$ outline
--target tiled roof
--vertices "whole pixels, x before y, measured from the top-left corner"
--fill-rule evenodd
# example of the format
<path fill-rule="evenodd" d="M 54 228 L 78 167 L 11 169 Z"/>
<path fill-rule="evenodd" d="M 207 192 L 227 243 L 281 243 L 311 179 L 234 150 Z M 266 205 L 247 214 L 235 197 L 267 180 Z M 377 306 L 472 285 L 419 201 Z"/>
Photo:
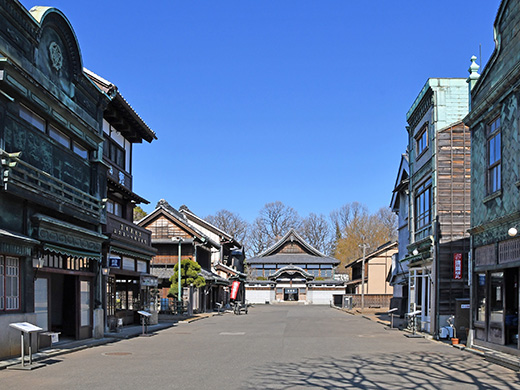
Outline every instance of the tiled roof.
<path fill-rule="evenodd" d="M 301 253 L 279 253 L 274 255 L 263 257 L 256 257 L 247 259 L 247 264 L 326 264 L 337 265 L 341 262 L 337 259 L 329 257 L 319 257 L 307 254 Z"/>

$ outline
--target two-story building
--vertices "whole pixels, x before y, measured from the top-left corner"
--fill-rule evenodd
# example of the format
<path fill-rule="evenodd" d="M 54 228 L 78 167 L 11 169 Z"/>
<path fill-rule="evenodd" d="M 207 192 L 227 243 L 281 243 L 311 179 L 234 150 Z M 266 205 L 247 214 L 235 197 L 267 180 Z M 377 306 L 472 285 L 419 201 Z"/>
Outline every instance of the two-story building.
<path fill-rule="evenodd" d="M 329 257 L 320 252 L 304 240 L 294 229 L 290 229 L 279 241 L 257 256 L 246 260 L 248 269 L 248 278 L 246 284 L 246 300 L 251 303 L 270 303 L 299 302 L 313 304 L 330 304 L 333 299 L 333 295 L 343 295 L 345 291 L 344 281 L 334 279 L 335 269 L 341 261 Z"/>
<path fill-rule="evenodd" d="M 155 210 L 136 223 L 142 227 L 148 229 L 152 232 L 152 245 L 157 251 L 156 256 L 152 259 L 150 273 L 158 278 L 158 284 L 161 303 L 161 311 L 171 311 L 173 301 L 168 295 L 171 284 L 171 278 L 174 274 L 174 268 L 177 263 L 185 259 L 190 259 L 198 263 L 201 267 L 200 273 L 206 281 L 206 286 L 196 289 L 191 303 L 193 310 L 202 312 L 215 309 L 215 303 L 221 303 L 225 300 L 225 296 L 219 296 L 218 293 L 224 293 L 220 286 L 229 286 L 230 282 L 212 271 L 212 253 L 219 253 L 221 245 L 190 224 L 185 215 L 174 208 L 163 199 L 158 202 Z"/>
<path fill-rule="evenodd" d="M 517 32 L 520 21 L 520 2 L 516 0 L 502 0 L 494 24 L 495 49 L 480 77 L 476 77 L 477 66 L 474 62 L 470 68 L 471 102 L 471 111 L 464 120 L 471 129 L 472 153 L 471 217 L 472 263 L 472 346 L 520 355 L 519 328 L 520 239 L 518 233 L 520 229 L 520 148 L 519 137 L 520 115 L 519 109 L 520 91 L 520 37 Z"/>
<path fill-rule="evenodd" d="M 419 311 L 420 328 L 435 335 L 450 316 L 455 314 L 457 299 L 469 297 L 467 264 L 469 251 L 470 199 L 470 139 L 469 130 L 461 120 L 468 113 L 468 92 L 466 80 L 455 78 L 429 78 L 407 113 L 409 180 L 409 234 L 408 255 L 400 261 L 407 263 L 409 276 L 408 287 L 409 311 Z"/>
<path fill-rule="evenodd" d="M 122 319 L 123 325 L 139 323 L 138 310 L 155 310 L 155 302 L 151 292 L 157 287 L 157 278 L 150 276 L 150 262 L 156 252 L 151 243 L 151 232 L 133 223 L 133 208 L 140 203 L 149 204 L 147 200 L 133 192 L 132 159 L 133 145 L 144 141 L 151 142 L 157 138 L 155 134 L 129 104 L 115 85 L 89 70 L 85 69 L 87 76 L 111 99 L 103 113 L 103 161 L 108 168 L 105 204 L 107 215 L 106 222 L 103 226 L 103 234 L 108 238 L 103 247 L 103 276 L 106 282 L 103 297 L 106 324 L 114 324 L 113 318 Z"/>
<path fill-rule="evenodd" d="M 100 278 L 101 272 L 102 244 L 106 238 L 102 233 L 102 224 L 106 223 L 102 200 L 106 191 L 106 168 L 102 159 L 103 134 L 102 129 L 103 112 L 110 99 L 84 74 L 80 50 L 75 34 L 67 18 L 57 8 L 35 7 L 28 11 L 16 1 L 5 1 L 0 3 L 0 153 L 2 182 L 0 188 L 0 346 L 0 356 L 17 355 L 20 349 L 19 333 L 9 328 L 9 323 L 26 321 L 70 338 L 88 338 L 103 332 L 103 315 Z"/>
<path fill-rule="evenodd" d="M 345 266 L 345 268 L 351 269 L 352 279 L 346 283 L 346 294 L 353 294 L 353 305 L 358 307 L 362 306 L 367 307 L 377 307 L 388 308 L 393 294 L 393 288 L 388 281 L 387 278 L 392 268 L 392 261 L 398 249 L 398 242 L 389 242 L 384 244 L 362 257 L 357 259 Z"/>
<path fill-rule="evenodd" d="M 180 213 L 184 215 L 189 224 L 193 226 L 213 241 L 220 243 L 220 248 L 214 248 L 211 257 L 211 271 L 225 279 L 232 281 L 240 281 L 238 297 L 243 300 L 245 296 L 244 291 L 244 283 L 246 279 L 246 275 L 244 272 L 244 267 L 245 251 L 243 246 L 235 237 L 211 224 L 198 216 L 186 206 L 184 205 L 179 208 Z M 218 285 L 212 292 L 213 296 L 211 301 L 221 303 L 225 305 L 230 303 L 230 292 L 228 287 L 223 285 Z"/>

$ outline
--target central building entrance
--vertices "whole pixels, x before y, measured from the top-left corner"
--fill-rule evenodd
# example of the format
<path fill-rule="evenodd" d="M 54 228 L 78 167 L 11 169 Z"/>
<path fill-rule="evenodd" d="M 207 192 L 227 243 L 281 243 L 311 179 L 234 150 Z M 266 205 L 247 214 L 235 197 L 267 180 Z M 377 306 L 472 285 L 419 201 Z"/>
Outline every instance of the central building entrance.
<path fill-rule="evenodd" d="M 298 301 L 299 299 L 298 292 L 298 288 L 285 288 L 284 291 L 284 301 Z"/>

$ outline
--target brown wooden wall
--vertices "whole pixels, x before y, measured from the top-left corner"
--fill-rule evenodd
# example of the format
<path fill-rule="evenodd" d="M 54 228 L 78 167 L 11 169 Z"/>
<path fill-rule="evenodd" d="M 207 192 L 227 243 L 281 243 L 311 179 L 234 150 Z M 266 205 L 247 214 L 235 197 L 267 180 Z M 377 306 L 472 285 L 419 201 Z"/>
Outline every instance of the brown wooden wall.
<path fill-rule="evenodd" d="M 437 255 L 439 267 L 438 281 L 439 285 L 439 314 L 455 314 L 456 298 L 469 298 L 468 273 L 469 233 L 467 232 L 470 227 L 471 179 L 471 142 L 469 128 L 461 123 L 437 133 L 437 223 L 438 237 Z M 454 280 L 454 264 L 453 257 L 454 253 L 463 253 L 462 280 Z"/>

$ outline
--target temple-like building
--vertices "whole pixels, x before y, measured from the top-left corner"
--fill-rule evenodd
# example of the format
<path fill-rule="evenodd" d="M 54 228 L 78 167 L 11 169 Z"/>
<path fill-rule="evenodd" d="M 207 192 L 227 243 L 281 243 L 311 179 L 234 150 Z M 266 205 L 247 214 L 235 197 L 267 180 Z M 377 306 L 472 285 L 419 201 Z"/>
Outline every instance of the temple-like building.
<path fill-rule="evenodd" d="M 333 295 L 341 295 L 345 293 L 344 282 L 333 279 L 336 267 L 341 262 L 337 259 L 329 257 L 320 252 L 304 240 L 295 230 L 291 229 L 287 234 L 271 247 L 256 257 L 246 260 L 248 268 L 248 279 L 246 283 L 246 300 L 250 303 L 265 303 L 298 302 L 310 304 L 329 304 L 333 299 Z"/>

